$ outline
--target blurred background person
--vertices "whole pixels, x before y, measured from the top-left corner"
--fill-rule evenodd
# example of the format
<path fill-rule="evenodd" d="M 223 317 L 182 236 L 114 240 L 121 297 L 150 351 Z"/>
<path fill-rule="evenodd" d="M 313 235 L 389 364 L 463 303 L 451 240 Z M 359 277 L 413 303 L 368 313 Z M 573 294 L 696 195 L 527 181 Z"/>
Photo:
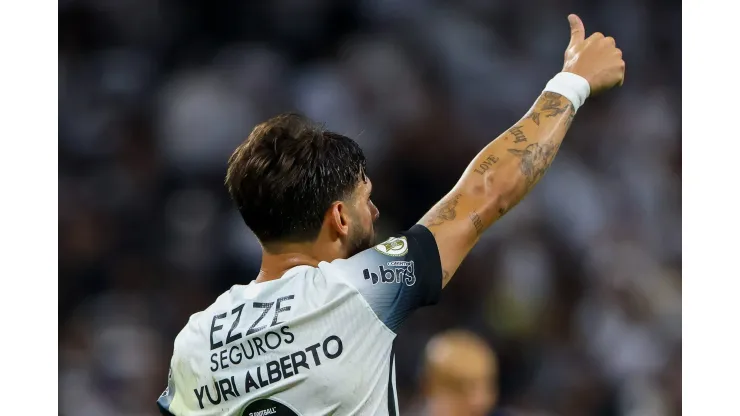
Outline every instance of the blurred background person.
<path fill-rule="evenodd" d="M 625 86 L 603 98 L 593 97 L 581 110 L 547 175 L 526 199 L 501 220 L 465 261 L 436 307 L 414 314 L 399 335 L 396 367 L 401 409 L 417 394 L 416 370 L 427 341 L 440 331 L 463 325 L 490 341 L 499 358 L 499 407 L 556 415 L 677 415 L 681 409 L 681 3 L 660 0 L 518 1 L 474 0 L 296 0 L 211 2 L 191 0 L 63 0 L 59 2 L 59 351 L 60 405 L 62 416 L 157 416 L 153 400 L 164 386 L 174 337 L 193 311 L 201 310 L 232 285 L 258 274 L 260 250 L 229 200 L 222 183 L 229 154 L 257 122 L 286 111 L 299 111 L 358 141 L 365 151 L 373 181 L 383 184 L 372 197 L 383 213 L 377 225 L 379 239 L 413 224 L 452 186 L 475 153 L 526 111 L 547 80 L 560 69 L 568 28 L 561 17 L 576 12 L 588 25 L 616 37 L 630 70 Z"/>
<path fill-rule="evenodd" d="M 471 332 L 459 329 L 446 331 L 438 334 L 430 340 L 424 351 L 422 373 L 420 384 L 422 398 L 416 409 L 410 411 L 409 414 L 421 416 L 467 415 L 472 416 L 485 416 L 493 414 L 498 396 L 498 364 L 496 354 L 483 339 Z"/>

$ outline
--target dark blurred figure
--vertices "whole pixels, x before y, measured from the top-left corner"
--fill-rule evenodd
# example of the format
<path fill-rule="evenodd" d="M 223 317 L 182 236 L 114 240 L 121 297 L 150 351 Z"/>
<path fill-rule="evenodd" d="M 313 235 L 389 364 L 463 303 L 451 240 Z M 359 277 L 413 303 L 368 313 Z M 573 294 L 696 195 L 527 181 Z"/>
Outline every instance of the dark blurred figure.
<path fill-rule="evenodd" d="M 415 414 L 427 416 L 451 416 L 455 415 L 480 416 L 491 415 L 498 398 L 498 362 L 496 354 L 484 340 L 473 333 L 465 330 L 450 330 L 437 335 L 430 341 L 425 349 L 421 388 L 423 399 Z"/>

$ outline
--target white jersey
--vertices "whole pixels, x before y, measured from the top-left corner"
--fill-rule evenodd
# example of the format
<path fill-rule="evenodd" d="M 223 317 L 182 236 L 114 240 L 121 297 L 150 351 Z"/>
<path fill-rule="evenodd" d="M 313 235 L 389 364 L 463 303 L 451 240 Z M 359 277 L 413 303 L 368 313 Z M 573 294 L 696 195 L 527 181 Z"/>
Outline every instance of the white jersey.
<path fill-rule="evenodd" d="M 278 280 L 234 286 L 203 312 L 195 313 L 175 340 L 168 387 L 157 402 L 162 414 L 179 416 L 388 415 L 398 415 L 392 346 L 397 328 L 414 309 L 436 303 L 442 286 L 442 273 L 437 245 L 431 232 L 420 224 L 410 230 L 350 258 L 320 263 L 318 267 L 300 266 L 290 269 Z"/>

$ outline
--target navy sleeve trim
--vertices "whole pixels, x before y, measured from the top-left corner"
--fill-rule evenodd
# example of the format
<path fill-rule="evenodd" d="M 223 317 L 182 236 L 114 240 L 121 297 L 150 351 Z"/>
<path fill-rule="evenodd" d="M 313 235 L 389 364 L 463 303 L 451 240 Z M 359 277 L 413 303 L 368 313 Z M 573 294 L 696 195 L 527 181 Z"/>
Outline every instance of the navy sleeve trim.
<path fill-rule="evenodd" d="M 408 244 L 415 252 L 411 257 L 421 257 L 422 261 L 417 262 L 419 268 L 417 275 L 421 277 L 419 284 L 423 284 L 423 292 L 424 306 L 433 305 L 439 301 L 440 293 L 442 289 L 442 270 L 441 261 L 437 244 L 434 235 L 424 225 L 416 224 L 403 234 L 408 238 L 414 240 L 415 244 Z"/>
<path fill-rule="evenodd" d="M 157 402 L 157 406 L 162 416 L 176 416 L 173 414 L 158 401 Z"/>

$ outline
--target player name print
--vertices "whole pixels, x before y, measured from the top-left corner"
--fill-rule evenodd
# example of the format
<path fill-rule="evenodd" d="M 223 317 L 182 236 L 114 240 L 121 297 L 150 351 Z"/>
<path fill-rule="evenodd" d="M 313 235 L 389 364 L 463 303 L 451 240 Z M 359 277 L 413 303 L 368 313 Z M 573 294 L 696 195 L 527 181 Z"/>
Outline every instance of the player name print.
<path fill-rule="evenodd" d="M 403 237 L 393 237 L 382 243 L 374 247 L 375 250 L 381 253 L 389 256 L 396 257 L 404 256 L 408 251 L 408 243 L 406 237 L 402 236 Z"/>
<path fill-rule="evenodd" d="M 241 346 L 235 350 L 236 359 L 232 358 L 231 354 L 226 355 L 227 363 L 222 368 L 227 368 L 231 365 L 242 365 L 246 370 L 243 376 L 238 377 L 231 376 L 197 387 L 193 392 L 201 409 L 204 409 L 207 401 L 214 406 L 238 397 L 245 393 L 255 391 L 278 382 L 298 375 L 315 367 L 323 365 L 326 361 L 338 358 L 345 349 L 342 341 L 337 335 L 330 335 L 321 341 L 304 348 L 295 350 L 264 364 L 252 368 L 240 350 Z"/>
<path fill-rule="evenodd" d="M 390 261 L 386 266 L 380 265 L 376 271 L 378 273 L 372 272 L 368 269 L 363 269 L 363 276 L 365 280 L 370 280 L 373 285 L 380 283 L 385 283 L 389 284 L 394 283 L 402 283 L 412 287 L 416 283 L 416 278 L 414 272 L 414 261 Z"/>
<path fill-rule="evenodd" d="M 201 410 L 209 403 L 215 406 L 278 382 L 300 375 L 306 377 L 303 373 L 340 357 L 344 350 L 344 343 L 338 335 L 328 334 L 316 339 L 299 339 L 280 316 L 292 310 L 291 304 L 296 301 L 294 294 L 275 299 L 270 302 L 248 302 L 242 303 L 228 311 L 212 316 L 210 332 L 210 369 L 213 374 L 213 381 L 199 386 L 192 390 Z M 254 410 L 243 414 L 268 415 L 296 415 L 286 408 L 281 411 L 281 405 L 268 406 L 261 408 L 257 403 L 255 408 L 247 407 Z M 231 368 L 240 368 L 241 376 L 219 376 L 218 373 Z M 253 317 L 250 321 L 244 322 L 245 310 L 251 307 L 252 311 L 248 315 Z M 266 362 L 259 358 L 268 354 L 273 358 Z"/>

